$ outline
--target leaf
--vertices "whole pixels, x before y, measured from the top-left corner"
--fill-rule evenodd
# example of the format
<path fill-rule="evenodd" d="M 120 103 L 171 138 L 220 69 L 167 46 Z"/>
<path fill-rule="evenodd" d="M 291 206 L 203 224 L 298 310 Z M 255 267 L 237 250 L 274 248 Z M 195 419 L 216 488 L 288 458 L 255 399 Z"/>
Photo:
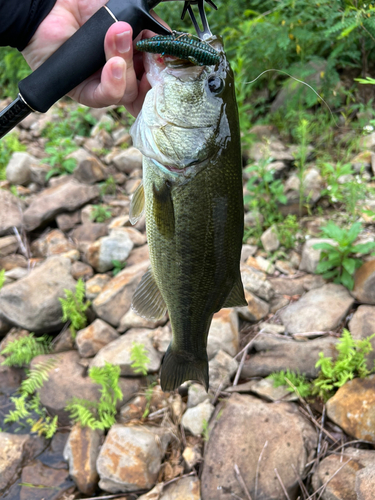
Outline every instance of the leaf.
<path fill-rule="evenodd" d="M 359 253 L 366 254 L 368 253 L 375 248 L 375 242 L 369 242 L 365 243 L 356 245 L 351 248 L 352 253 Z"/>
<path fill-rule="evenodd" d="M 352 290 L 354 286 L 354 280 L 352 276 L 344 269 L 342 274 L 341 277 L 341 282 L 348 290 Z"/>
<path fill-rule="evenodd" d="M 345 258 L 342 263 L 343 266 L 346 271 L 352 276 L 356 268 L 356 259 L 349 258 Z"/>
<path fill-rule="evenodd" d="M 360 233 L 362 229 L 362 227 L 361 223 L 357 222 L 356 221 L 350 228 L 346 236 L 347 236 L 348 241 L 351 243 L 357 238 Z"/>
<path fill-rule="evenodd" d="M 334 245 L 330 244 L 327 242 L 321 242 L 323 243 L 318 243 L 314 245 L 313 246 L 314 249 L 318 249 L 325 250 L 329 251 L 336 250 L 336 248 Z"/>

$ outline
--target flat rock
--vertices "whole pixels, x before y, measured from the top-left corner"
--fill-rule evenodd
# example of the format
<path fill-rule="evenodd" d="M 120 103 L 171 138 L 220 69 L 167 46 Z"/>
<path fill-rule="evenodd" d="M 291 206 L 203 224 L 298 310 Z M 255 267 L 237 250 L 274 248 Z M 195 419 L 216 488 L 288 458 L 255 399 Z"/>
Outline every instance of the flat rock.
<path fill-rule="evenodd" d="M 358 439 L 366 440 L 375 443 L 375 374 L 365 378 L 357 378 L 350 381 L 340 387 L 334 396 L 327 401 L 327 416 L 338 425 L 348 434 Z"/>
<path fill-rule="evenodd" d="M 238 366 L 238 362 L 230 356 L 224 351 L 220 350 L 209 362 L 209 385 L 214 391 L 220 387 L 223 389 L 230 384 L 230 380 L 232 376 L 236 373 Z"/>
<path fill-rule="evenodd" d="M 348 291 L 344 286 L 331 283 L 308 292 L 298 301 L 291 304 L 280 312 L 280 317 L 288 332 L 291 333 L 299 333 L 317 331 L 330 331 L 337 327 L 338 325 L 348 312 L 354 301 Z"/>
<path fill-rule="evenodd" d="M 97 462 L 97 468 L 100 478 L 99 487 L 105 491 L 113 493 L 149 489 L 154 486 L 161 466 L 161 462 L 171 438 L 171 434 L 167 429 L 147 426 L 128 426 L 116 424 L 110 428 L 100 452 Z"/>
<path fill-rule="evenodd" d="M 161 361 L 160 356 L 153 346 L 149 329 L 132 329 L 118 339 L 111 342 L 101 349 L 92 360 L 91 366 L 104 366 L 106 361 L 107 362 L 117 366 L 120 366 L 122 375 L 129 376 L 137 375 L 131 366 L 132 362 L 131 357 L 131 351 L 134 343 L 144 345 L 146 355 L 151 359 L 147 367 L 149 373 L 159 370 Z"/>
<path fill-rule="evenodd" d="M 21 435 L 9 434 L 4 432 L 0 432 L 0 494 L 4 493 L 9 486 L 15 481 L 23 465 L 24 465 L 40 453 L 45 445 L 42 439 L 29 435 Z"/>
<path fill-rule="evenodd" d="M 195 436 L 202 435 L 205 427 L 208 423 L 215 408 L 209 401 L 207 398 L 206 400 L 193 407 L 187 409 L 182 418 L 181 422 L 184 428 L 190 431 Z"/>
<path fill-rule="evenodd" d="M 167 321 L 167 314 L 162 319 L 158 320 L 147 319 L 140 316 L 130 308 L 125 315 L 121 319 L 120 323 L 118 327 L 118 331 L 122 333 L 132 328 L 145 328 L 154 329 L 160 326 L 165 324 Z"/>
<path fill-rule="evenodd" d="M 374 466 L 375 462 L 375 452 L 372 450 L 365 450 L 349 447 L 344 449 L 336 455 L 330 455 L 322 460 L 319 464 L 316 471 L 313 476 L 312 483 L 314 490 L 320 488 L 325 484 L 327 484 L 321 497 L 322 500 L 372 500 L 374 488 L 372 491 L 372 496 L 360 496 L 361 483 L 364 488 L 363 480 Z M 375 488 L 375 482 L 371 487 Z"/>
<path fill-rule="evenodd" d="M 60 500 L 64 494 L 68 494 L 72 492 L 74 488 L 74 484 L 69 477 L 69 472 L 64 468 L 53 468 L 44 464 L 39 460 L 35 460 L 23 468 L 20 480 L 22 484 L 19 498 L 22 500 Z"/>
<path fill-rule="evenodd" d="M 256 353 L 250 353 L 250 358 L 245 361 L 241 374 L 243 378 L 258 377 L 265 377 L 274 372 L 289 369 L 304 374 L 309 378 L 313 378 L 317 377 L 319 370 L 314 367 L 319 358 L 319 353 L 323 352 L 325 356 L 335 357 L 337 353 L 335 346 L 338 339 L 328 336 L 306 341 L 297 341 L 289 337 L 281 335 L 262 333 L 254 340 L 253 347 Z"/>
<path fill-rule="evenodd" d="M 86 328 L 77 332 L 76 342 L 80 356 L 85 358 L 94 356 L 98 351 L 111 342 L 119 338 L 119 335 L 115 329 L 102 320 L 98 318 Z"/>
<path fill-rule="evenodd" d="M 287 386 L 283 386 L 275 387 L 273 380 L 268 378 L 257 380 L 252 380 L 238 386 L 233 386 L 225 390 L 228 392 L 252 393 L 257 395 L 268 401 L 274 402 L 277 401 L 298 401 L 298 397 L 293 393 L 289 391 Z"/>
<path fill-rule="evenodd" d="M 237 480 L 233 470 L 234 464 L 237 464 L 249 492 L 252 498 L 272 500 L 281 500 L 285 497 L 275 473 L 276 468 L 282 480 L 288 494 L 292 500 L 297 498 L 298 485 L 293 466 L 303 479 L 306 474 L 305 466 L 314 456 L 317 443 L 317 434 L 311 424 L 302 417 L 298 410 L 298 406 L 292 403 L 279 403 L 269 404 L 251 396 L 234 394 L 220 406 L 219 417 L 214 420 L 206 450 L 201 481 L 201 492 L 202 500 L 217 500 L 220 490 L 220 500 L 231 500 L 235 494 L 243 499 L 243 491 Z"/>
<path fill-rule="evenodd" d="M 223 309 L 214 315 L 209 331 L 207 346 L 207 352 L 209 361 L 215 356 L 219 350 L 222 350 L 233 357 L 237 354 L 239 343 L 239 323 L 237 313 L 231 309 Z"/>
<path fill-rule="evenodd" d="M 21 267 L 22 268 L 27 268 L 27 262 L 26 258 L 22 255 L 18 254 L 12 254 L 4 257 L 0 257 L 0 269 L 4 269 L 7 271 L 12 270 L 12 269 Z M 4 238 L 0 238 L 1 241 Z"/>
<path fill-rule="evenodd" d="M 0 238 L 0 257 L 4 257 L 9 255 L 12 254 L 17 251 L 19 245 L 16 236 L 8 235 L 10 236 L 5 236 Z"/>
<path fill-rule="evenodd" d="M 99 453 L 99 449 L 102 439 L 102 433 L 97 430 L 93 430 L 88 427 L 82 427 L 78 424 L 73 426 L 64 450 L 64 458 L 69 464 L 69 473 L 80 492 L 86 495 L 92 495 L 96 490 L 99 478 L 96 468 L 96 463 Z"/>
<path fill-rule="evenodd" d="M 301 261 L 299 267 L 300 270 L 305 271 L 309 273 L 315 273 L 317 266 L 319 262 L 322 250 L 313 248 L 317 243 L 328 243 L 332 245 L 335 244 L 334 240 L 321 238 L 311 238 L 305 242 L 302 252 L 302 256 Z"/>
<path fill-rule="evenodd" d="M 93 302 L 93 308 L 95 312 L 99 317 L 113 326 L 118 327 L 123 316 L 130 308 L 133 294 L 144 273 L 145 273 L 149 265 L 148 260 L 137 265 L 126 268 L 113 278 L 103 289 Z"/>
<path fill-rule="evenodd" d="M 269 280 L 274 290 L 277 295 L 284 295 L 288 296 L 303 295 L 307 291 L 312 289 L 319 288 L 325 284 L 325 280 L 320 276 L 309 275 L 305 275 L 294 279 L 286 278 L 287 277 L 270 278 Z"/>
<path fill-rule="evenodd" d="M 36 196 L 24 213 L 23 219 L 26 230 L 31 231 L 37 228 L 43 224 L 52 220 L 58 214 L 66 211 L 70 212 L 76 210 L 83 205 L 96 198 L 99 194 L 99 188 L 96 186 L 90 186 L 80 183 L 74 179 L 69 179 L 68 181 L 60 185 L 46 189 Z"/>
<path fill-rule="evenodd" d="M 270 308 L 269 304 L 265 301 L 261 299 L 254 294 L 245 289 L 245 298 L 248 304 L 247 306 L 237 307 L 235 308 L 239 316 L 243 319 L 250 322 L 257 322 L 264 318 L 270 312 Z"/>
<path fill-rule="evenodd" d="M 275 226 L 272 226 L 266 230 L 262 235 L 260 239 L 265 250 L 265 251 L 270 253 L 277 250 L 280 246 L 280 242 L 278 238 L 277 230 Z"/>
<path fill-rule="evenodd" d="M 355 340 L 361 340 L 374 334 L 375 332 L 375 306 L 361 305 L 357 309 L 349 323 L 348 327 L 350 332 Z M 373 351 L 366 355 L 367 366 L 370 370 L 374 366 L 375 356 L 375 337 L 371 340 L 371 344 L 373 348 Z"/>
<path fill-rule="evenodd" d="M 267 301 L 269 301 L 274 295 L 274 291 L 270 283 L 267 279 L 266 274 L 261 271 L 255 269 L 245 265 L 241 266 L 241 276 L 242 280 L 245 290 L 250 292 Z"/>
<path fill-rule="evenodd" d="M 76 283 L 73 279 L 70 272 L 71 268 L 71 264 L 69 260 L 63 257 L 53 257 L 48 259 L 40 266 L 35 268 L 24 278 L 3 288 L 0 292 L 0 317 L 10 324 L 24 328 L 30 331 L 39 332 L 54 331 L 62 325 L 61 319 L 62 313 L 61 305 L 59 298 L 65 296 L 64 289 L 74 291 Z"/>
<path fill-rule="evenodd" d="M 360 268 L 358 268 L 355 274 L 355 281 L 354 288 L 352 294 L 359 302 L 367 304 L 375 304 L 375 259 L 369 261 L 364 263 Z"/>
<path fill-rule="evenodd" d="M 160 500 L 200 500 L 200 480 L 194 476 L 189 477 L 184 477 L 178 480 L 167 486 L 160 497 Z"/>
<path fill-rule="evenodd" d="M 74 398 L 85 399 L 92 401 L 98 401 L 100 396 L 100 386 L 92 381 L 86 373 L 86 368 L 79 363 L 80 359 L 79 355 L 77 351 L 69 351 L 56 354 L 48 355 L 41 355 L 34 358 L 31 363 L 31 369 L 40 363 L 53 360 L 53 364 L 48 371 L 48 379 L 39 391 L 40 398 L 42 405 L 46 407 L 52 416 L 58 415 L 60 425 L 69 425 L 70 421 L 69 415 L 65 408 L 68 403 Z"/>
<path fill-rule="evenodd" d="M 18 198 L 8 191 L 0 189 L 0 236 L 4 235 L 11 231 L 14 226 L 18 229 L 22 228 L 23 218 L 23 211 L 24 205 L 22 201 Z"/>
<path fill-rule="evenodd" d="M 94 300 L 101 292 L 106 285 L 111 281 L 111 277 L 106 274 L 96 274 L 91 278 L 87 280 L 86 285 L 86 296 L 88 300 Z"/>
<path fill-rule="evenodd" d="M 99 272 L 105 272 L 114 268 L 114 261 L 118 261 L 124 264 L 134 245 L 128 234 L 121 229 L 113 229 L 109 235 L 101 238 L 90 245 L 87 249 L 85 257 L 88 263 Z"/>

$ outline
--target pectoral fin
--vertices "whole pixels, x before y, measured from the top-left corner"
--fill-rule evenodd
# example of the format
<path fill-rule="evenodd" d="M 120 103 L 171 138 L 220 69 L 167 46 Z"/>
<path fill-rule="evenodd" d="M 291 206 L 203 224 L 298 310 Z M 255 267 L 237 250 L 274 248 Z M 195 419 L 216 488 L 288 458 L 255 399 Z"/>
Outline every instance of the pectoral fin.
<path fill-rule="evenodd" d="M 223 307 L 225 308 L 230 307 L 247 306 L 248 304 L 245 298 L 243 286 L 240 274 L 239 274 L 235 284 L 227 298 L 224 303 Z"/>
<path fill-rule="evenodd" d="M 141 217 L 144 211 L 145 199 L 143 183 L 141 183 L 138 187 L 133 195 L 130 206 L 129 219 L 132 225 L 135 225 Z"/>
<path fill-rule="evenodd" d="M 171 191 L 172 187 L 170 180 L 166 180 L 162 186 L 158 188 L 153 184 L 153 214 L 156 225 L 162 235 L 167 238 L 172 238 L 175 231 L 175 222 L 174 209 Z"/>
<path fill-rule="evenodd" d="M 143 318 L 150 319 L 160 319 L 165 315 L 167 308 L 150 268 L 143 276 L 132 298 L 132 309 Z"/>

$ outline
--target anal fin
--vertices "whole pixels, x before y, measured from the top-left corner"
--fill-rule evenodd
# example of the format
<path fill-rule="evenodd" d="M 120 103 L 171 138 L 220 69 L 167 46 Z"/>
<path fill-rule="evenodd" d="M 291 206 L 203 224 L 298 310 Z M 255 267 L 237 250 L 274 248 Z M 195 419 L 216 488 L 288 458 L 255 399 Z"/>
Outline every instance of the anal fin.
<path fill-rule="evenodd" d="M 245 298 L 243 286 L 240 274 L 239 274 L 234 286 L 225 301 L 222 307 L 225 308 L 232 307 L 247 306 L 248 304 Z"/>
<path fill-rule="evenodd" d="M 164 300 L 150 268 L 143 276 L 132 298 L 132 309 L 143 318 L 150 319 L 160 319 L 165 315 L 167 308 Z"/>
<path fill-rule="evenodd" d="M 135 191 L 131 200 L 130 208 L 129 213 L 129 218 L 131 225 L 135 225 L 141 217 L 144 211 L 145 203 L 145 198 L 143 182 L 142 182 Z"/>

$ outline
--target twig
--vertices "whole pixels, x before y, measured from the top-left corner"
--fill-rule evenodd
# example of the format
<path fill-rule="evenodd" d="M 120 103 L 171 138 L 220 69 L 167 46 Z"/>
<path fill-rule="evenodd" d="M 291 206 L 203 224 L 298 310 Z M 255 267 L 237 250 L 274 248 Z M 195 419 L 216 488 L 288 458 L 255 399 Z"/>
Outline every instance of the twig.
<path fill-rule="evenodd" d="M 277 479 L 278 479 L 285 496 L 287 500 L 291 500 L 287 492 L 279 474 L 276 468 L 274 470 L 277 477 Z"/>
<path fill-rule="evenodd" d="M 233 382 L 233 387 L 237 385 L 239 380 L 244 363 L 248 352 L 248 349 L 246 348 L 242 356 L 241 361 L 237 370 L 235 378 Z"/>
<path fill-rule="evenodd" d="M 324 403 L 323 409 L 321 423 L 322 428 L 320 429 L 318 443 L 317 452 L 318 457 L 320 453 L 320 452 L 323 429 L 322 431 L 323 427 L 324 429 L 326 410 L 326 406 Z"/>
<path fill-rule="evenodd" d="M 212 401 L 212 405 L 215 405 L 220 395 L 222 387 L 224 386 L 224 381 L 221 381 L 220 384 L 217 389 L 215 393 L 214 397 Z"/>
<path fill-rule="evenodd" d="M 360 443 L 369 444 L 373 446 L 374 444 L 374 443 L 369 441 L 363 440 L 353 440 L 340 445 L 339 447 L 333 450 L 332 449 L 332 454 L 336 453 L 339 450 L 344 447 L 352 444 L 356 444 Z"/>
<path fill-rule="evenodd" d="M 318 500 L 322 497 L 321 496 L 324 492 L 329 482 L 352 460 L 352 458 L 351 458 L 341 466 L 326 482 L 311 495 L 305 500 L 312 500 L 315 495 L 321 490 L 322 490 L 320 494 L 319 495 Z"/>
<path fill-rule="evenodd" d="M 256 469 L 255 486 L 255 500 L 257 500 L 258 478 L 259 474 L 259 469 L 261 460 L 266 447 L 267 447 L 268 443 L 268 440 L 266 440 L 261 452 L 259 456 Z"/>
<path fill-rule="evenodd" d="M 327 430 L 323 428 L 319 422 L 305 410 L 301 407 L 298 409 L 308 418 L 320 429 L 324 432 L 324 434 L 336 444 L 339 442 L 327 431 Z"/>
<path fill-rule="evenodd" d="M 240 351 L 237 354 L 234 358 L 235 359 L 236 359 L 246 350 L 247 352 L 250 348 L 252 344 L 258 336 L 262 333 L 264 329 L 263 329 L 261 330 L 260 330 L 246 346 Z"/>
<path fill-rule="evenodd" d="M 244 481 L 239 468 L 237 464 L 234 464 L 234 468 L 237 480 L 238 481 L 246 496 L 248 500 L 252 500 L 251 496 Z"/>
<path fill-rule="evenodd" d="M 301 490 L 305 499 L 308 495 L 308 492 L 304 484 L 300 475 L 293 464 L 291 464 L 291 466 L 297 477 L 298 482 Z"/>
<path fill-rule="evenodd" d="M 84 500 L 109 500 L 118 498 L 134 494 L 134 493 L 139 494 L 143 492 L 141 491 L 135 491 L 131 492 L 126 492 L 118 493 L 113 495 L 101 496 L 87 498 Z M 148 492 L 146 491 L 148 490 L 143 490 L 144 493 Z"/>
<path fill-rule="evenodd" d="M 163 485 L 164 487 L 183 478 L 192 476 L 196 476 L 196 472 L 194 469 L 192 472 L 185 474 L 181 476 L 178 476 L 170 480 Z"/>
<path fill-rule="evenodd" d="M 316 331 L 312 332 L 304 332 L 291 334 L 293 338 L 297 337 L 301 337 L 318 336 L 331 335 L 335 333 L 336 332 L 330 331 Z"/>

